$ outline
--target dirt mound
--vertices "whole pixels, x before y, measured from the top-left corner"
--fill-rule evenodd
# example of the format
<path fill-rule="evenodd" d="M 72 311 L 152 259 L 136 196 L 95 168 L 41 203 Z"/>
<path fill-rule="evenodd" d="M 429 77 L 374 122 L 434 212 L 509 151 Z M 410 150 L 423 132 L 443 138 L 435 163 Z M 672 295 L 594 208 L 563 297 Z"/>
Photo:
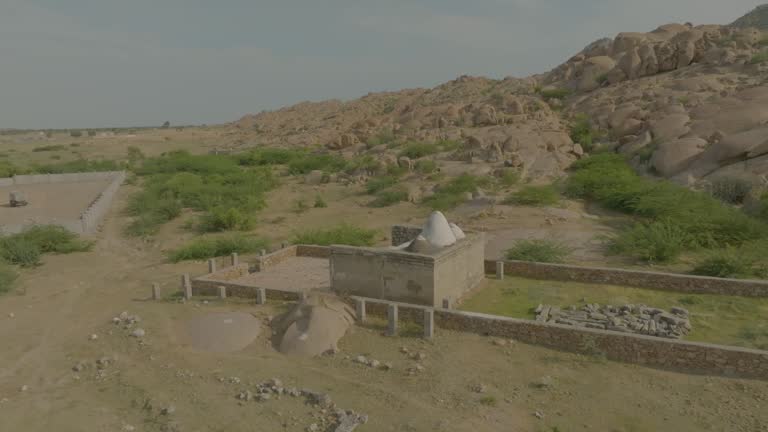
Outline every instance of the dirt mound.
<path fill-rule="evenodd" d="M 313 294 L 297 304 L 290 310 L 272 321 L 273 339 L 273 345 L 283 354 L 306 356 L 314 356 L 319 355 L 329 350 L 336 350 L 338 341 L 343 337 L 349 327 L 354 321 L 353 310 L 339 299 L 331 295 L 319 294 Z"/>
<path fill-rule="evenodd" d="M 182 330 L 182 335 L 185 342 L 196 349 L 211 352 L 234 352 L 242 350 L 253 342 L 261 332 L 261 324 L 259 320 L 250 314 L 237 312 L 220 313 L 198 316 L 184 323 Z"/>

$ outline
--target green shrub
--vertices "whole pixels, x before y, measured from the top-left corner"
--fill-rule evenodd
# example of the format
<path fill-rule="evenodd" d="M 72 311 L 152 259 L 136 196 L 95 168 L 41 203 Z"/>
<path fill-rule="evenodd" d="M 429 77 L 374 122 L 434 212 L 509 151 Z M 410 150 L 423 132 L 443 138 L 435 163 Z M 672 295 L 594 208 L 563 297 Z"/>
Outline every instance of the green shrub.
<path fill-rule="evenodd" d="M 245 254 L 255 252 L 268 247 L 268 242 L 262 239 L 237 235 L 229 235 L 229 236 L 206 238 L 199 238 L 169 253 L 169 260 L 172 262 L 178 262 L 188 260 L 199 260 L 228 255 L 235 253 Z"/>
<path fill-rule="evenodd" d="M 376 230 L 371 230 L 347 224 L 342 224 L 332 228 L 312 230 L 307 230 L 296 233 L 292 241 L 293 244 L 302 244 L 328 246 L 334 244 L 356 246 L 371 246 L 375 244 Z"/>
<path fill-rule="evenodd" d="M 342 171 L 347 166 L 347 162 L 342 157 L 332 154 L 313 154 L 307 153 L 299 157 L 295 158 L 288 162 L 288 167 L 289 173 L 293 175 L 306 174 L 315 170 L 320 170 L 329 173 Z"/>
<path fill-rule="evenodd" d="M 41 251 L 33 244 L 17 238 L 10 238 L 0 239 L 0 255 L 6 262 L 24 267 L 33 267 L 40 264 Z"/>
<path fill-rule="evenodd" d="M 400 202 L 408 201 L 408 192 L 401 188 L 393 188 L 391 189 L 383 190 L 376 193 L 376 198 L 368 205 L 374 207 L 387 207 L 396 204 Z"/>
<path fill-rule="evenodd" d="M 132 166 L 140 161 L 145 159 L 145 156 L 141 149 L 135 146 L 129 146 L 127 149 L 127 158 L 129 162 Z"/>
<path fill-rule="evenodd" d="M 440 152 L 441 148 L 435 143 L 419 142 L 410 142 L 406 143 L 404 147 L 398 155 L 402 157 L 407 157 L 411 159 L 417 159 L 434 154 Z"/>
<path fill-rule="evenodd" d="M 315 199 L 314 206 L 314 208 L 327 208 L 328 206 L 324 199 L 319 195 L 317 195 Z"/>
<path fill-rule="evenodd" d="M 93 137 L 96 136 L 97 132 L 94 130 L 87 130 L 89 131 L 87 133 L 89 137 Z"/>
<path fill-rule="evenodd" d="M 397 179 L 393 176 L 385 176 L 381 177 L 376 177 L 370 178 L 366 184 L 366 192 L 369 194 L 375 194 L 383 190 L 391 187 L 397 184 Z"/>
<path fill-rule="evenodd" d="M 612 240 L 610 247 L 612 251 L 625 254 L 646 262 L 664 263 L 672 261 L 678 257 L 683 251 L 692 247 L 692 239 L 684 229 L 670 221 L 654 221 L 656 222 L 634 224 L 631 228 L 621 231 L 617 237 Z"/>
<path fill-rule="evenodd" d="M 91 160 L 79 159 L 77 160 L 60 163 L 38 165 L 32 167 L 31 172 L 39 174 L 58 174 L 84 172 L 96 172 L 119 171 L 124 168 L 119 162 L 108 160 Z"/>
<path fill-rule="evenodd" d="M 561 263 L 571 254 L 571 249 L 559 243 L 550 240 L 540 239 L 531 239 L 529 240 L 522 240 L 516 241 L 514 245 L 506 251 L 506 259 L 532 262 L 555 263 Z"/>
<path fill-rule="evenodd" d="M 543 89 L 538 92 L 545 99 L 564 99 L 570 95 L 571 95 L 572 91 L 568 89 L 562 88 L 557 89 Z"/>
<path fill-rule="evenodd" d="M 67 148 L 63 145 L 48 145 L 46 146 L 42 146 L 33 148 L 32 152 L 42 152 L 57 151 L 64 150 Z"/>
<path fill-rule="evenodd" d="M 201 232 L 219 232 L 231 230 L 239 230 L 243 231 L 252 229 L 254 225 L 254 219 L 249 215 L 242 212 L 236 208 L 216 208 L 210 210 L 208 213 L 202 216 L 198 228 Z"/>
<path fill-rule="evenodd" d="M 761 53 L 756 54 L 751 58 L 750 63 L 753 64 L 761 64 L 767 62 L 768 62 L 768 52 L 759 52 Z"/>
<path fill-rule="evenodd" d="M 193 156 L 185 152 L 174 152 L 157 158 L 146 159 L 135 171 L 145 177 L 143 191 L 131 197 L 127 208 L 128 214 L 136 218 L 126 230 L 127 235 L 142 236 L 154 234 L 163 224 L 179 216 L 183 207 L 205 213 L 199 219 L 198 230 L 205 232 L 235 229 L 246 230 L 253 226 L 253 214 L 265 206 L 265 193 L 275 187 L 277 183 L 270 168 L 265 166 L 241 166 L 236 158 L 220 155 L 209 155 Z"/>
<path fill-rule="evenodd" d="M 350 174 L 358 172 L 379 172 L 382 168 L 382 163 L 371 155 L 365 155 L 363 156 L 358 156 L 347 162 L 344 168 L 345 172 Z"/>
<path fill-rule="evenodd" d="M 501 175 L 498 179 L 499 184 L 504 187 L 510 187 L 516 185 L 521 179 L 519 171 L 514 169 L 505 169 Z"/>
<path fill-rule="evenodd" d="M 448 210 L 457 206 L 465 201 L 465 195 L 468 193 L 475 193 L 480 187 L 484 187 L 490 184 L 489 179 L 479 177 L 469 174 L 462 174 L 439 187 L 436 193 L 424 200 L 424 204 L 435 210 Z"/>
<path fill-rule="evenodd" d="M 595 79 L 595 80 L 598 84 L 602 85 L 608 82 L 608 75 L 605 73 L 598 75 Z"/>
<path fill-rule="evenodd" d="M 65 254 L 90 250 L 92 243 L 82 240 L 76 235 L 59 226 L 49 225 L 41 225 L 31 227 L 20 233 L 0 238 L 0 258 L 9 263 L 19 265 L 23 267 L 32 267 L 39 264 L 41 255 L 49 253 Z"/>
<path fill-rule="evenodd" d="M 437 171 L 438 167 L 437 163 L 432 160 L 418 160 L 415 165 L 415 170 L 419 173 L 423 175 L 427 175 Z"/>
<path fill-rule="evenodd" d="M 82 137 L 82 132 L 80 131 L 70 131 L 70 136 L 73 137 L 77 138 L 78 137 Z"/>
<path fill-rule="evenodd" d="M 264 147 L 241 154 L 236 157 L 239 164 L 245 166 L 285 165 L 289 164 L 291 161 L 305 157 L 307 152 L 304 150 L 277 148 Z"/>
<path fill-rule="evenodd" d="M 0 295 L 1 295 L 10 291 L 17 277 L 16 273 L 13 269 L 6 265 L 0 262 Z"/>
<path fill-rule="evenodd" d="M 296 199 L 298 200 L 294 201 L 293 210 L 295 213 L 300 214 L 305 212 L 310 209 L 305 200 L 301 199 Z"/>
<path fill-rule="evenodd" d="M 488 395 L 489 396 L 484 396 L 480 398 L 479 403 L 486 406 L 495 407 L 498 403 L 496 397 Z"/>
<path fill-rule="evenodd" d="M 757 45 L 761 47 L 764 47 L 768 46 L 768 37 L 764 37 L 760 41 L 759 40 Z"/>
<path fill-rule="evenodd" d="M 575 118 L 570 128 L 570 136 L 573 142 L 581 145 L 584 151 L 591 152 L 594 147 L 594 141 L 599 135 L 598 131 L 594 130 L 588 117 L 583 114 L 579 114 Z"/>
<path fill-rule="evenodd" d="M 462 142 L 455 140 L 440 140 L 436 143 L 442 152 L 454 151 L 462 147 Z"/>
<path fill-rule="evenodd" d="M 390 130 L 386 130 L 380 132 L 376 135 L 372 137 L 367 140 L 366 145 L 369 149 L 380 145 L 386 145 L 394 142 L 396 138 L 394 133 Z"/>
<path fill-rule="evenodd" d="M 620 155 L 606 153 L 592 156 L 578 161 L 572 166 L 573 171 L 566 183 L 566 195 L 594 200 L 608 208 L 637 216 L 652 222 L 664 220 L 666 225 L 673 225 L 676 232 L 687 233 L 689 247 L 717 248 L 726 245 L 738 245 L 749 240 L 768 237 L 768 224 L 757 219 L 750 217 L 738 209 L 728 206 L 706 194 L 693 191 L 665 180 L 657 180 L 638 176 Z"/>
<path fill-rule="evenodd" d="M 82 145 L 79 143 L 75 142 L 70 144 L 70 147 L 79 147 Z"/>
<path fill-rule="evenodd" d="M 512 194 L 505 200 L 505 204 L 523 205 L 532 206 L 552 206 L 558 204 L 560 200 L 560 195 L 553 185 L 545 185 L 543 186 L 525 186 L 518 191 Z"/>
<path fill-rule="evenodd" d="M 711 186 L 709 192 L 712 196 L 728 204 L 742 204 L 753 187 L 752 183 L 746 179 L 735 177 L 725 176 L 714 179 L 711 183 Z"/>
<path fill-rule="evenodd" d="M 753 269 L 754 261 L 748 257 L 742 256 L 732 249 L 727 249 L 722 251 L 712 252 L 705 258 L 696 263 L 692 273 L 696 275 L 724 278 L 731 278 L 748 277 L 753 274 Z"/>

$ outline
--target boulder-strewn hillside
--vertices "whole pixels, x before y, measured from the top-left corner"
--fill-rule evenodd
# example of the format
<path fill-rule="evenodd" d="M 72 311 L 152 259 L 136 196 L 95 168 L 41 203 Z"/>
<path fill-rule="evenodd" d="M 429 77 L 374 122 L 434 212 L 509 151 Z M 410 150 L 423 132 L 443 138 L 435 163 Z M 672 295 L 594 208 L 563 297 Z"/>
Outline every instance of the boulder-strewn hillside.
<path fill-rule="evenodd" d="M 238 140 L 245 144 L 304 146 L 320 145 L 330 150 L 355 153 L 370 151 L 389 161 L 397 154 L 397 149 L 376 143 L 393 139 L 426 141 L 455 140 L 464 143 L 459 149 L 441 158 L 457 161 L 470 161 L 481 164 L 521 166 L 530 177 L 557 176 L 581 154 L 581 149 L 573 144 L 568 134 L 568 128 L 558 115 L 535 91 L 536 82 L 532 79 L 515 79 L 495 80 L 465 76 L 431 89 L 416 89 L 385 93 L 373 93 L 351 102 L 331 101 L 300 104 L 275 111 L 246 116 L 236 123 Z"/>
<path fill-rule="evenodd" d="M 464 76 L 432 89 L 417 89 L 371 94 L 353 101 L 306 102 L 275 111 L 246 116 L 235 123 L 231 135 L 236 147 L 263 145 L 321 147 L 328 151 L 356 154 L 371 152 L 389 163 L 397 163 L 398 150 L 387 142 L 411 140 L 424 141 L 455 140 L 461 144 L 456 151 L 428 157 L 441 161 L 464 161 L 496 167 L 515 167 L 530 179 L 557 177 L 585 152 L 601 147 L 627 154 L 637 167 L 688 184 L 719 174 L 746 173 L 756 179 L 768 173 L 768 34 L 747 24 L 763 25 L 767 8 L 762 6 L 730 26 L 710 25 L 668 24 L 648 33 L 622 33 L 613 39 L 598 40 L 550 72 L 528 78 L 496 80 Z M 586 123 L 591 140 L 582 142 L 570 128 Z"/>
<path fill-rule="evenodd" d="M 752 27 L 764 30 L 768 30 L 768 3 L 757 7 L 751 12 L 740 18 L 732 23 L 731 26 L 743 28 Z"/>
<path fill-rule="evenodd" d="M 764 34 L 753 28 L 744 29 L 721 26 L 698 26 L 670 24 L 648 33 L 621 33 L 613 40 L 599 40 L 544 77 L 544 83 L 552 87 L 572 89 L 577 93 L 567 100 L 565 113 L 572 115 L 582 114 L 590 119 L 594 127 L 605 132 L 604 145 L 630 156 L 638 166 L 645 165 L 659 175 L 688 183 L 702 178 L 723 173 L 744 172 L 758 176 L 768 173 L 768 50 Z"/>

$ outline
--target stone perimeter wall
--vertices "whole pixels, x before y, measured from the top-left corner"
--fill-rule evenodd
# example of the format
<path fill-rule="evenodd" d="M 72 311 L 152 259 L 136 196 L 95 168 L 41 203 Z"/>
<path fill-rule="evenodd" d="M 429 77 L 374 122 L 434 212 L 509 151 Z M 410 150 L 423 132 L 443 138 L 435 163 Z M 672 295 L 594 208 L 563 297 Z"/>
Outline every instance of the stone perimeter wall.
<path fill-rule="evenodd" d="M 97 230 L 104 216 L 107 212 L 117 192 L 125 179 L 125 172 L 105 172 L 83 173 L 26 175 L 21 175 L 0 179 L 0 186 L 58 183 L 70 183 L 89 182 L 103 180 L 113 180 L 108 185 L 76 220 L 63 220 L 51 221 L 52 224 L 58 225 L 78 234 L 92 234 Z M 21 232 L 29 226 L 27 224 L 3 225 L 2 232 L 11 234 Z"/>
<path fill-rule="evenodd" d="M 603 356 L 611 360 L 683 372 L 763 379 L 768 379 L 768 351 L 693 342 L 680 341 L 648 336 L 581 328 L 475 313 L 443 309 L 434 309 L 435 326 L 452 331 L 469 332 L 487 336 L 512 339 L 522 342 L 570 352 Z M 373 299 L 361 299 L 366 301 L 366 314 L 386 317 L 388 304 L 398 304 L 399 319 L 422 323 L 424 307 L 408 304 L 384 302 Z"/>
<path fill-rule="evenodd" d="M 516 261 L 504 261 L 504 269 L 506 275 L 533 279 L 567 281 L 616 285 L 687 293 L 733 295 L 751 297 L 768 297 L 768 281 L 728 279 L 698 276 L 609 268 L 589 267 Z M 485 260 L 485 273 L 492 274 L 496 272 L 496 261 Z"/>

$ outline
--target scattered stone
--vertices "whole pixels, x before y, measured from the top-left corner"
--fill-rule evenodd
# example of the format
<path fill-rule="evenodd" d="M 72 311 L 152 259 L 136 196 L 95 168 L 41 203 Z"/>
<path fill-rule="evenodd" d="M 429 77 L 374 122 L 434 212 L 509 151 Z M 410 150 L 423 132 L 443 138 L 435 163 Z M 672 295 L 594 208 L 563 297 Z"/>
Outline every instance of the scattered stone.
<path fill-rule="evenodd" d="M 502 347 L 507 345 L 507 341 L 502 339 L 494 339 L 492 343 L 496 346 L 502 346 Z M 538 308 L 537 309 L 538 311 Z"/>
<path fill-rule="evenodd" d="M 546 376 L 542 377 L 533 383 L 534 387 L 541 389 L 545 389 L 550 387 L 554 384 L 553 380 L 551 376 Z"/>
<path fill-rule="evenodd" d="M 237 399 L 245 401 L 251 401 L 253 398 L 253 393 L 250 391 L 243 391 L 237 395 Z"/>
<path fill-rule="evenodd" d="M 540 411 L 535 411 L 534 414 L 535 417 L 540 420 L 544 418 L 544 414 Z"/>
<path fill-rule="evenodd" d="M 26 385 L 24 385 L 20 387 L 19 391 L 21 392 L 25 392 L 30 388 Z"/>
<path fill-rule="evenodd" d="M 404 354 L 408 354 L 409 353 L 409 349 L 406 347 L 404 346 L 400 348 L 400 352 Z"/>
<path fill-rule="evenodd" d="M 307 431 L 310 432 L 316 432 L 320 431 L 320 427 L 315 423 L 311 423 L 307 428 Z"/>
<path fill-rule="evenodd" d="M 89 340 L 93 341 L 98 339 L 98 335 L 96 334 L 91 334 L 89 338 Z"/>
<path fill-rule="evenodd" d="M 11 313 L 8 314 L 9 319 L 10 318 L 14 318 L 15 316 L 15 314 L 11 312 Z"/>
<path fill-rule="evenodd" d="M 426 360 L 426 355 L 424 353 L 420 352 L 416 353 L 412 353 L 410 356 L 411 359 L 418 361 L 423 361 L 425 358 Z"/>
<path fill-rule="evenodd" d="M 360 425 L 367 423 L 369 416 L 356 413 L 350 410 L 344 411 L 340 410 L 336 412 L 337 422 L 334 432 L 352 432 Z"/>
<path fill-rule="evenodd" d="M 271 399 L 272 397 L 273 396 L 269 393 L 257 393 L 259 394 L 255 395 L 254 399 L 259 402 L 263 402 Z"/>
<path fill-rule="evenodd" d="M 174 413 L 176 408 L 175 407 L 174 405 L 169 405 L 169 406 L 164 408 L 160 411 L 161 415 L 170 415 Z"/>
<path fill-rule="evenodd" d="M 377 360 L 370 360 L 368 364 L 370 367 L 375 368 L 379 368 L 381 364 L 381 362 Z"/>
<path fill-rule="evenodd" d="M 477 384 L 472 386 L 472 391 L 476 393 L 480 393 L 481 394 L 486 392 L 487 391 L 487 387 L 483 384 Z"/>
<path fill-rule="evenodd" d="M 362 364 L 368 364 L 368 359 L 364 356 L 360 355 L 355 358 L 355 362 Z"/>
<path fill-rule="evenodd" d="M 654 308 L 643 305 L 626 304 L 621 306 L 592 304 L 587 304 L 562 309 L 554 306 L 542 305 L 537 306 L 536 321 L 619 332 L 641 334 L 666 338 L 679 339 L 688 334 L 692 330 L 687 310 L 680 308 L 672 308 L 670 313 L 658 308 Z"/>
<path fill-rule="evenodd" d="M 389 362 L 386 362 L 382 364 L 381 368 L 384 370 L 390 370 L 393 368 L 393 364 Z"/>
<path fill-rule="evenodd" d="M 309 404 L 319 406 L 325 408 L 329 408 L 333 403 L 329 395 L 323 393 L 315 392 L 306 389 L 302 390 L 302 394 L 307 398 Z"/>
<path fill-rule="evenodd" d="M 131 432 L 136 430 L 136 428 L 134 426 L 127 424 L 123 426 L 122 430 L 125 432 Z"/>
<path fill-rule="evenodd" d="M 96 361 L 97 365 L 97 366 L 101 371 L 101 369 L 105 369 L 111 364 L 112 360 L 110 357 L 102 357 Z"/>
<path fill-rule="evenodd" d="M 75 372 L 80 372 L 84 370 L 86 366 L 83 362 L 80 362 L 78 363 L 72 367 L 72 370 Z"/>
<path fill-rule="evenodd" d="M 131 332 L 131 336 L 138 338 L 141 338 L 145 336 L 145 330 L 141 328 L 138 328 Z"/>
<path fill-rule="evenodd" d="M 230 377 L 229 380 L 230 383 L 233 384 L 240 384 L 241 381 L 239 377 Z"/>

